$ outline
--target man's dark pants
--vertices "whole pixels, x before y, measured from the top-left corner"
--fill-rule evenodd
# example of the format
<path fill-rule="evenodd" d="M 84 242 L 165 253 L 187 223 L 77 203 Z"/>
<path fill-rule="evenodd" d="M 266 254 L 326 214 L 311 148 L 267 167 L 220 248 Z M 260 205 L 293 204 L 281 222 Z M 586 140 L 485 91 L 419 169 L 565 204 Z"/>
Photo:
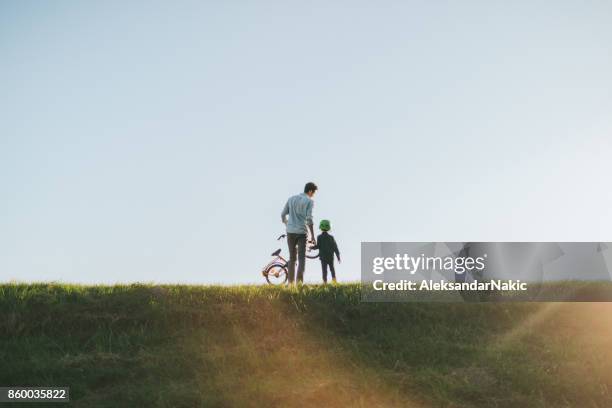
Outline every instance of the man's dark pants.
<path fill-rule="evenodd" d="M 297 281 L 301 283 L 303 279 L 305 267 L 306 235 L 306 234 L 287 233 L 287 239 L 289 250 L 289 269 L 288 273 L 289 283 L 294 283 L 295 279 L 295 273 L 296 253 L 297 251 L 297 258 L 298 262 Z"/>

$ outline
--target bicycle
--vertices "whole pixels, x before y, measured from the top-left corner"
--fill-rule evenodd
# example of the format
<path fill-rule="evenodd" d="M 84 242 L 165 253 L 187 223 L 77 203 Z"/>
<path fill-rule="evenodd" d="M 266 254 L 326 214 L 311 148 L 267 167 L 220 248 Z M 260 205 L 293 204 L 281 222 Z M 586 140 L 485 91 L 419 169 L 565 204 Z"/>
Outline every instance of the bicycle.
<path fill-rule="evenodd" d="M 262 274 L 270 285 L 282 285 L 286 283 L 288 279 L 288 263 L 290 262 L 281 255 L 281 248 L 279 248 L 270 255 L 274 257 L 262 270 Z M 314 248 L 314 245 L 307 245 L 309 244 L 313 244 L 314 242 L 308 231 L 307 236 L 306 257 L 310 259 L 315 259 L 319 256 L 318 249 Z M 279 241 L 287 236 L 284 234 L 278 237 L 276 241 Z"/>

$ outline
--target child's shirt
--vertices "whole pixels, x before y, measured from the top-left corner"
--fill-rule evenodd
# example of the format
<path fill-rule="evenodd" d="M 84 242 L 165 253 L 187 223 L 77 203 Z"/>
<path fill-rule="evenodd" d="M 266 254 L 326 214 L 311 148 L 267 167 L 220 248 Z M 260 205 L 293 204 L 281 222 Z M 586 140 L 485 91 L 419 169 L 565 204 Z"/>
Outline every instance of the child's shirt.
<path fill-rule="evenodd" d="M 316 246 L 319 250 L 319 256 L 322 261 L 329 263 L 333 262 L 333 257 L 335 253 L 339 259 L 340 255 L 339 250 L 334 237 L 327 232 L 322 232 L 317 238 L 317 246 Z"/>

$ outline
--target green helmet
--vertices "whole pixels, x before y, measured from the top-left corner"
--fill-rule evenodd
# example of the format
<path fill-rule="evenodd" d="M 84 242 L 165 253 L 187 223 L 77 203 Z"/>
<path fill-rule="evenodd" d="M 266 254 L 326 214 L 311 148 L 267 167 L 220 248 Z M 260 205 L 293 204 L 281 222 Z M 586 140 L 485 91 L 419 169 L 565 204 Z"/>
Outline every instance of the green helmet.
<path fill-rule="evenodd" d="M 329 220 L 321 220 L 319 226 L 320 230 L 324 231 L 328 231 L 331 229 L 331 225 Z"/>

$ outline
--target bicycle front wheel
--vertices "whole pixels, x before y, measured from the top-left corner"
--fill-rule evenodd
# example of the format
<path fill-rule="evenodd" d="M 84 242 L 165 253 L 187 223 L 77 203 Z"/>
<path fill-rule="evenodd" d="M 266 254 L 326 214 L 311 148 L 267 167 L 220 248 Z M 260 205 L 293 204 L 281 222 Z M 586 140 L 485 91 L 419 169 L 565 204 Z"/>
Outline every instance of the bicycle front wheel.
<path fill-rule="evenodd" d="M 312 248 L 313 245 L 307 243 L 306 252 L 306 258 L 313 259 L 315 259 L 319 257 L 319 250 L 317 249 Z"/>

